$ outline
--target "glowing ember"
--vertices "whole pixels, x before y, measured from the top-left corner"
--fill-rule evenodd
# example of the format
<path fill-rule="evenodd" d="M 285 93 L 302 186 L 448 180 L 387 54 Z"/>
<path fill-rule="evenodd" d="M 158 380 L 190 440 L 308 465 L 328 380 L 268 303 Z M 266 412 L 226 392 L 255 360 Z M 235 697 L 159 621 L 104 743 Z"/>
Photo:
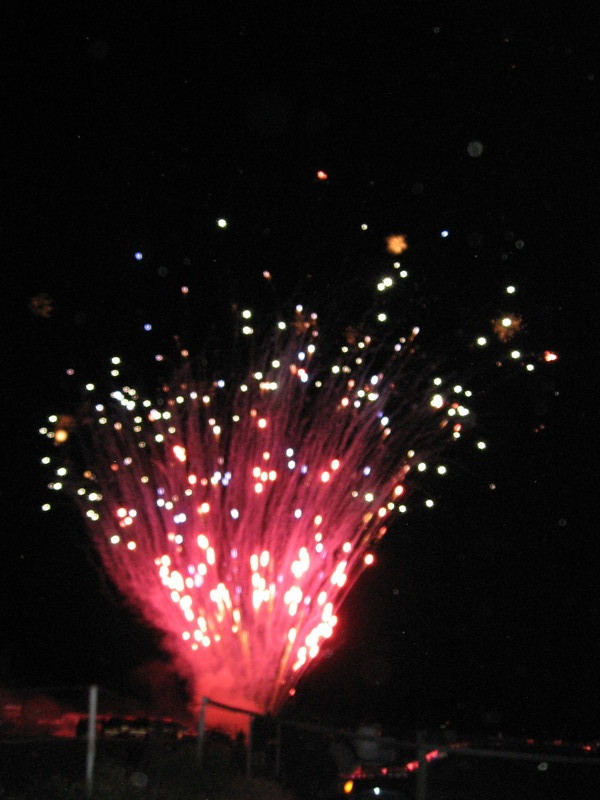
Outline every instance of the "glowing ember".
<path fill-rule="evenodd" d="M 408 243 L 404 234 L 394 234 L 386 237 L 386 248 L 389 254 L 400 255 L 408 249 Z"/>

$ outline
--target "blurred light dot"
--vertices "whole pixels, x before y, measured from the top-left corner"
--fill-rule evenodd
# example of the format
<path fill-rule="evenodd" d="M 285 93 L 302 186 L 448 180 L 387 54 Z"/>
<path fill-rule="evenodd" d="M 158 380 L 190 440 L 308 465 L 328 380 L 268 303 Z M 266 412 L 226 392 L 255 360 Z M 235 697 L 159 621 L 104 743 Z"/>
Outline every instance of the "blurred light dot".
<path fill-rule="evenodd" d="M 506 293 L 510 294 L 514 294 L 516 292 L 516 288 L 514 285 L 510 285 L 506 287 Z"/>
<path fill-rule="evenodd" d="M 316 174 L 318 179 L 322 181 L 328 180 L 328 176 L 326 172 L 322 170 L 318 170 Z"/>
<path fill-rule="evenodd" d="M 445 229 L 443 230 L 442 230 L 440 234 L 442 238 L 447 238 L 449 235 L 449 230 Z"/>
<path fill-rule="evenodd" d="M 134 254 L 134 256 L 135 260 L 140 261 L 143 259 L 143 255 L 142 252 L 138 251 L 137 250 Z"/>
<path fill-rule="evenodd" d="M 217 221 L 217 223 L 218 227 L 223 229 L 227 227 L 227 220 L 223 218 L 219 218 Z"/>
<path fill-rule="evenodd" d="M 365 223 L 364 223 L 360 225 L 362 231 L 364 231 L 368 230 L 368 225 Z"/>
<path fill-rule="evenodd" d="M 477 140 L 473 140 L 468 143 L 467 149 L 468 155 L 474 158 L 480 157 L 482 155 L 484 148 L 483 144 Z"/>

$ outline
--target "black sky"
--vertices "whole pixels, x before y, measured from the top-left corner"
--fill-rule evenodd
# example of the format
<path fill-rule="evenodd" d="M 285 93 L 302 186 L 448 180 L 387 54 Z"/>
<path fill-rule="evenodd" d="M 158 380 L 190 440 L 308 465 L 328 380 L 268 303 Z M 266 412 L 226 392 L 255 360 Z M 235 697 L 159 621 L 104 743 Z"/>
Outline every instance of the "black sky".
<path fill-rule="evenodd" d="M 597 21 L 565 3 L 523 8 L 517 3 L 482 3 L 465 12 L 449 3 L 423 2 L 358 3 L 340 15 L 326 4 L 262 4 L 260 10 L 184 2 L 42 10 L 20 7 L 9 23 L 5 54 L 3 277 L 5 286 L 3 412 L 6 429 L 3 487 L 2 626 L 0 684 L 49 685 L 99 681 L 127 691 L 133 668 L 155 657 L 154 639 L 105 594 L 76 517 L 64 508 L 49 518 L 38 511 L 44 497 L 38 426 L 68 394 L 67 366 L 90 370 L 150 319 L 163 336 L 180 333 L 199 345 L 214 338 L 231 302 L 266 302 L 262 270 L 270 269 L 279 299 L 303 284 L 317 297 L 335 294 L 338 276 L 365 287 L 385 258 L 383 236 L 392 229 L 406 230 L 412 246 L 406 257 L 422 281 L 423 313 L 435 334 L 444 336 L 446 290 L 459 289 L 461 314 L 477 316 L 508 281 L 518 284 L 531 346 L 558 350 L 561 362 L 530 388 L 494 390 L 480 421 L 498 443 L 484 462 L 460 464 L 433 512 L 408 516 L 384 545 L 386 556 L 350 597 L 335 651 L 301 684 L 297 702 L 343 718 L 374 717 L 396 727 L 451 720 L 459 726 L 591 735 L 599 711 L 600 604 L 595 523 L 597 462 L 596 339 L 599 157 L 595 124 L 599 85 Z M 199 298 L 193 318 L 181 318 L 177 289 L 185 282 Z M 49 319 L 32 313 L 29 301 L 45 292 L 54 302 Z M 481 156 L 468 155 L 469 142 L 483 143 Z M 231 223 L 225 232 L 214 224 L 221 215 Z M 315 179 L 320 168 L 330 175 L 326 183 Z"/>

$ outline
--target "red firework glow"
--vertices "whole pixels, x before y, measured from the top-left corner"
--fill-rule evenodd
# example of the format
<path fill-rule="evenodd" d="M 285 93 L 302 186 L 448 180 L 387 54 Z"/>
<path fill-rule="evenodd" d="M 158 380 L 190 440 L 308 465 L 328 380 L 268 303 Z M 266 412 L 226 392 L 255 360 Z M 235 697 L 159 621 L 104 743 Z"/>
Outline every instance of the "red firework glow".
<path fill-rule="evenodd" d="M 260 712 L 277 711 L 325 642 L 334 634 L 340 603 L 362 570 L 374 561 L 373 545 L 384 535 L 391 515 L 400 510 L 409 490 L 411 470 L 424 471 L 427 459 L 461 436 L 461 418 L 469 414 L 459 397 L 470 395 L 460 387 L 447 388 L 411 368 L 409 356 L 418 331 L 385 347 L 365 335 L 349 336 L 336 357 L 329 360 L 319 351 L 320 337 L 315 315 L 299 327 L 298 314 L 289 324 L 279 323 L 279 341 L 256 358 L 244 381 L 195 381 L 189 369 L 165 387 L 156 401 L 145 399 L 129 385 L 112 392 L 110 401 L 87 408 L 70 439 L 75 464 L 57 468 L 52 489 L 67 488 L 81 507 L 107 571 L 130 604 L 161 632 L 178 668 L 190 679 L 196 701 L 203 695 Z"/>

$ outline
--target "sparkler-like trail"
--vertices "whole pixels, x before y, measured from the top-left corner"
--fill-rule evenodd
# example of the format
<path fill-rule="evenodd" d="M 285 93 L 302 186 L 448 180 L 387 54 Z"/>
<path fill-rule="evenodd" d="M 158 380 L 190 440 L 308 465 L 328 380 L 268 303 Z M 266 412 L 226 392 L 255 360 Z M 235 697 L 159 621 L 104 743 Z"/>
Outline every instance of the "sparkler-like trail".
<path fill-rule="evenodd" d="M 385 534 L 391 515 L 404 510 L 412 473 L 461 435 L 462 418 L 468 414 L 461 386 L 446 389 L 411 367 L 410 357 L 417 331 L 386 346 L 350 328 L 336 358 L 325 357 L 316 318 L 297 309 L 294 320 L 280 324 L 275 340 L 255 359 L 243 383 L 222 378 L 204 384 L 193 379 L 191 369 L 183 372 L 152 401 L 128 385 L 112 392 L 109 402 L 91 402 L 86 418 L 79 421 L 73 434 L 75 460 L 58 468 L 51 489 L 69 489 L 85 516 L 106 569 L 131 605 L 162 633 L 178 667 L 191 682 L 197 701 L 202 695 L 262 712 L 277 711 L 298 679 L 336 628 L 338 606 L 361 571 L 374 560 L 373 545 Z M 57 442 L 69 434 L 57 418 L 54 431 L 41 430 Z"/>

